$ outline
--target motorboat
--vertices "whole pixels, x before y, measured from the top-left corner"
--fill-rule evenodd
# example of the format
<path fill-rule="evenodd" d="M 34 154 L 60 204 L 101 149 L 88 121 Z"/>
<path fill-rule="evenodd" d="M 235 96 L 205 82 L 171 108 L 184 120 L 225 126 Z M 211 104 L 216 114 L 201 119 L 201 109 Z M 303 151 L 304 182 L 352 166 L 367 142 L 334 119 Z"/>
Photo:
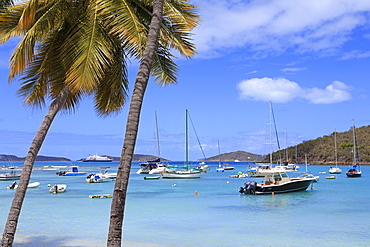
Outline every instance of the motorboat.
<path fill-rule="evenodd" d="M 225 171 L 228 170 L 234 170 L 235 167 L 229 166 L 228 162 L 227 164 L 226 162 L 223 167 Z"/>
<path fill-rule="evenodd" d="M 246 174 L 242 172 L 239 171 L 236 175 L 229 175 L 230 178 L 244 178 L 248 177 L 248 174 Z"/>
<path fill-rule="evenodd" d="M 334 175 L 330 176 L 326 176 L 326 179 L 336 179 L 336 176 Z"/>
<path fill-rule="evenodd" d="M 15 180 L 19 180 L 21 175 L 22 174 L 18 174 L 14 171 L 11 171 L 11 172 L 3 174 L 0 174 L 0 180 L 3 181 Z"/>
<path fill-rule="evenodd" d="M 285 171 L 279 171 L 281 172 L 276 172 L 266 175 L 263 183 L 259 184 L 254 181 L 247 181 L 244 186 L 239 188 L 239 192 L 243 194 L 253 194 L 253 195 L 285 193 L 291 192 L 304 191 L 314 182 L 315 178 L 290 178 Z"/>
<path fill-rule="evenodd" d="M 205 164 L 205 162 L 201 162 L 201 164 L 200 162 L 197 168 L 198 169 L 202 171 L 202 172 L 206 172 L 210 170 L 209 165 Z"/>
<path fill-rule="evenodd" d="M 253 169 L 248 170 L 247 173 L 252 177 L 264 177 L 267 175 L 272 174 L 275 172 L 285 171 L 285 169 L 280 166 L 274 167 L 270 164 L 261 164 L 259 165 Z"/>
<path fill-rule="evenodd" d="M 56 184 L 50 188 L 49 192 L 52 193 L 62 193 L 66 191 L 67 185 L 65 184 Z"/>
<path fill-rule="evenodd" d="M 72 166 L 72 170 L 67 172 L 68 171 L 60 171 L 56 173 L 57 175 L 62 176 L 74 176 L 85 175 L 88 173 L 86 172 L 81 172 L 78 170 L 78 166 Z"/>
<path fill-rule="evenodd" d="M 89 174 L 86 179 L 86 183 L 98 183 L 109 182 L 110 180 L 109 178 L 101 176 L 103 175 L 101 174 Z"/>
<path fill-rule="evenodd" d="M 290 164 L 286 162 L 285 162 L 280 166 L 276 166 L 279 167 L 282 169 L 283 169 L 288 172 L 293 171 L 298 171 L 300 167 L 299 168 L 298 164 Z"/>
<path fill-rule="evenodd" d="M 144 176 L 144 180 L 156 180 L 160 179 L 160 176 Z"/>
<path fill-rule="evenodd" d="M 40 184 L 40 182 L 32 182 L 34 183 L 29 183 L 27 186 L 27 188 L 37 188 Z M 11 185 L 7 186 L 7 189 L 17 189 L 18 187 L 18 186 L 17 182 L 13 182 Z"/>
<path fill-rule="evenodd" d="M 105 171 L 100 174 L 98 175 L 100 175 L 104 178 L 110 179 L 112 180 L 116 179 L 117 175 L 117 173 L 112 173 L 108 171 L 110 170 L 107 170 L 111 167 L 105 167 L 100 169 L 105 169 L 103 170 Z"/>
<path fill-rule="evenodd" d="M 84 158 L 83 162 L 110 162 L 114 159 L 112 159 L 106 156 L 100 156 L 96 154 L 95 155 L 89 156 L 85 159 Z"/>

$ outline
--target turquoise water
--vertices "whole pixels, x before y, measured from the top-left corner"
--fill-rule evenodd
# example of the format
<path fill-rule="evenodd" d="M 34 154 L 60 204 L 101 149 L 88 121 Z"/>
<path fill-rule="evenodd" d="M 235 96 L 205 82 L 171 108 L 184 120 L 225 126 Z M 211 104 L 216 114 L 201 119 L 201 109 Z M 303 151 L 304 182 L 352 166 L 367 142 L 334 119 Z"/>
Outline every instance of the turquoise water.
<path fill-rule="evenodd" d="M 367 182 L 370 172 L 370 167 L 362 167 L 363 176 L 359 178 L 347 178 L 345 173 L 337 175 L 337 179 L 326 179 L 320 172 L 329 170 L 329 166 L 309 166 L 309 171 L 315 175 L 320 175 L 320 181 L 314 184 L 314 190 L 285 194 L 252 196 L 239 194 L 238 189 L 248 180 L 262 181 L 262 178 L 246 178 L 240 179 L 227 177 L 240 171 L 245 172 L 247 163 L 241 162 L 229 164 L 235 167 L 234 171 L 216 172 L 218 162 L 210 163 L 212 169 L 203 175 L 201 179 L 185 180 L 143 180 L 144 175 L 135 174 L 139 167 L 137 163 L 133 162 L 127 199 L 123 232 L 123 246 L 266 246 L 370 246 L 369 234 L 370 230 L 370 190 Z M 44 165 L 72 165 L 65 162 L 37 162 L 30 182 L 41 182 L 38 188 L 28 190 L 19 222 L 15 241 L 17 246 L 105 246 L 108 232 L 111 199 L 89 199 L 88 194 L 109 194 L 113 192 L 114 182 L 94 184 L 85 183 L 85 176 L 58 176 L 54 170 L 41 170 Z M 0 181 L 0 230 L 2 234 L 13 197 L 15 191 L 5 189 L 12 181 Z M 98 172 L 100 166 L 111 166 L 110 172 L 116 172 L 118 162 L 97 164 L 72 162 L 80 167 L 80 171 Z M 49 194 L 47 184 L 64 183 L 68 185 L 66 192 L 61 194 Z M 302 164 L 300 171 L 306 170 Z M 297 176 L 301 173 L 295 173 L 290 176 Z M 13 162 L 16 166 L 23 163 Z M 343 166 L 343 172 L 348 168 Z"/>

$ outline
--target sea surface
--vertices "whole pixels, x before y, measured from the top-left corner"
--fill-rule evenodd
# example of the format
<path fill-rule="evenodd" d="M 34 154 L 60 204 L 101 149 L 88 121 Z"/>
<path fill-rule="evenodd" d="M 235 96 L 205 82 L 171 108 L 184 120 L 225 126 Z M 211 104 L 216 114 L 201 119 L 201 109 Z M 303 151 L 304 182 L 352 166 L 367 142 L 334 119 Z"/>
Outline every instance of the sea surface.
<path fill-rule="evenodd" d="M 167 246 L 185 247 L 196 246 L 249 246 L 253 247 L 324 246 L 370 246 L 370 187 L 367 179 L 370 178 L 370 166 L 362 166 L 363 175 L 359 178 L 347 178 L 345 174 L 347 166 L 341 166 L 343 173 L 336 175 L 337 179 L 327 179 L 329 166 L 308 166 L 309 173 L 320 176 L 320 182 L 314 183 L 314 187 L 303 192 L 269 195 L 242 195 L 237 191 L 246 181 L 253 180 L 260 182 L 263 178 L 229 178 L 239 171 L 246 173 L 248 162 L 228 162 L 236 168 L 232 171 L 216 172 L 218 162 L 209 162 L 211 170 L 203 174 L 201 179 L 177 180 L 143 180 L 144 175 L 135 174 L 139 167 L 138 162 L 133 162 L 131 172 L 124 219 L 122 246 L 148 246 L 152 247 Z M 45 170 L 45 166 L 65 166 L 78 165 L 80 171 L 91 173 L 99 172 L 101 166 L 110 166 L 110 172 L 117 172 L 118 162 L 100 163 L 66 162 L 36 162 L 30 182 L 41 182 L 38 188 L 28 189 L 19 220 L 14 246 L 90 246 L 106 246 L 110 211 L 111 199 L 91 199 L 88 195 L 103 194 L 112 194 L 115 181 L 93 184 L 85 183 L 86 176 L 56 176 L 57 170 Z M 6 188 L 13 181 L 0 181 L 0 230 L 2 235 L 15 191 Z M 49 186 L 59 183 L 67 184 L 67 192 L 59 194 L 49 193 Z M 297 176 L 305 171 L 305 166 L 301 164 L 299 172 L 290 173 L 291 178 Z M 22 167 L 23 162 L 13 162 L 17 167 Z M 0 167 L 7 165 L 7 162 L 0 162 Z M 0 169 L 0 173 L 6 173 L 6 169 Z"/>

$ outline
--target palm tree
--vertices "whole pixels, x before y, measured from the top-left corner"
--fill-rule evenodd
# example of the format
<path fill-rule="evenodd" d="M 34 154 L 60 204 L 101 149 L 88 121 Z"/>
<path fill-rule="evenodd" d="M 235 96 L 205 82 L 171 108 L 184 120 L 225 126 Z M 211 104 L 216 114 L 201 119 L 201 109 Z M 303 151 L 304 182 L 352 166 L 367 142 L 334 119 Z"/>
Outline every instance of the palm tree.
<path fill-rule="evenodd" d="M 113 196 L 111 207 L 110 224 L 108 236 L 107 246 L 121 246 L 123 221 L 127 190 L 128 185 L 132 159 L 134 152 L 139 124 L 140 114 L 143 102 L 145 92 L 148 82 L 152 67 L 153 61 L 155 61 L 155 55 L 158 51 L 158 40 L 160 35 L 164 0 L 154 0 L 152 16 L 147 42 L 137 75 L 131 100 L 129 112 L 126 127 L 126 132 L 119 165 Z"/>
<path fill-rule="evenodd" d="M 3 7 L 8 5 L 12 5 L 13 3 L 13 1 L 11 0 L 0 0 L 0 7 Z"/>
<path fill-rule="evenodd" d="M 34 106 L 45 106 L 45 98 L 49 97 L 52 101 L 50 108 L 41 125 L 31 145 L 27 155 L 18 188 L 14 197 L 3 236 L 2 246 L 11 246 L 13 242 L 20 212 L 36 156 L 44 140 L 54 118 L 60 110 L 73 111 L 84 95 L 95 95 L 95 109 L 101 117 L 113 112 L 119 112 L 126 98 L 127 78 L 124 56 L 130 55 L 140 58 L 146 41 L 146 33 L 150 23 L 150 3 L 145 4 L 140 1 L 115 1 L 99 2 L 81 1 L 67 2 L 50 0 L 52 1 L 39 1 L 37 5 L 32 1 L 4 9 L 0 12 L 0 42 L 6 42 L 11 36 L 24 36 L 11 57 L 11 68 L 9 80 L 13 81 L 17 76 L 23 74 L 19 95 L 25 98 L 25 103 Z M 196 23 L 197 16 L 193 12 L 193 6 L 177 1 L 170 1 L 166 3 L 167 22 L 161 23 L 162 29 L 161 42 L 154 60 L 152 73 L 158 82 L 164 84 L 176 82 L 176 65 L 172 60 L 171 47 L 179 50 L 180 54 L 187 56 L 194 53 L 194 47 L 188 40 L 187 30 Z"/>

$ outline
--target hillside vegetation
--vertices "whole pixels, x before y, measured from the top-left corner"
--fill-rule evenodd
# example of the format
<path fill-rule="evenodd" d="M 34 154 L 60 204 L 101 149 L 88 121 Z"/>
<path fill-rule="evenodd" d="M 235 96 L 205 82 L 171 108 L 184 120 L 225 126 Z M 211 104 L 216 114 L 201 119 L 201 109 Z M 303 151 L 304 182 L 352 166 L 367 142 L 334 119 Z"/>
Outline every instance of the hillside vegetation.
<path fill-rule="evenodd" d="M 254 154 L 248 152 L 242 151 L 238 151 L 234 152 L 226 153 L 215 156 L 210 157 L 205 160 L 208 161 L 232 161 L 236 160 L 243 161 L 260 161 L 264 159 L 266 155 L 262 155 Z"/>
<path fill-rule="evenodd" d="M 306 141 L 296 146 L 292 146 L 279 152 L 273 152 L 273 162 L 277 164 L 280 156 L 283 161 L 287 161 L 286 156 L 288 156 L 288 163 L 296 163 L 296 155 L 298 158 L 298 164 L 305 164 L 305 154 L 309 164 L 335 165 L 335 131 L 329 135 L 318 138 L 314 140 Z M 353 161 L 353 131 L 351 129 L 345 132 L 337 132 L 337 143 L 338 165 L 350 165 Z M 370 126 L 363 126 L 365 127 L 356 128 L 357 144 L 361 164 L 370 164 Z M 265 157 L 264 162 L 269 162 L 269 156 Z M 286 151 L 288 151 L 288 155 L 286 155 Z M 296 148 L 297 149 L 297 156 L 296 154 Z"/>

